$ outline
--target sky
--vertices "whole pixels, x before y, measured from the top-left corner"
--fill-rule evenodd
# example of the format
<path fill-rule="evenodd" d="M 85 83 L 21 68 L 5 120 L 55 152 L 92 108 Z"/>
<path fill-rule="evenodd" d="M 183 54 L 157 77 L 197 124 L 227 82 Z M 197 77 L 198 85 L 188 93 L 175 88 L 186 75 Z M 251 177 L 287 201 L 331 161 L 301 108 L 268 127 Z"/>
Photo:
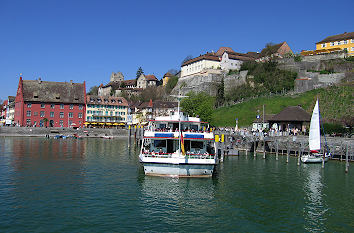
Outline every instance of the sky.
<path fill-rule="evenodd" d="M 86 81 L 87 90 L 93 86 L 108 83 L 112 72 L 122 72 L 126 80 L 135 78 L 137 69 L 141 66 L 145 74 L 153 74 L 160 80 L 169 69 L 179 69 L 183 59 L 190 55 L 195 57 L 206 52 L 217 51 L 219 47 L 227 46 L 238 52 L 261 51 L 268 42 L 278 43 L 286 41 L 294 52 L 315 49 L 315 43 L 329 36 L 353 31 L 354 14 L 349 12 L 354 8 L 354 1 L 341 1 L 338 6 L 332 1 L 318 0 L 294 1 L 253 1 L 221 0 L 216 1 L 202 0 L 144 0 L 140 1 L 100 0 L 0 0 L 0 99 L 4 100 L 10 95 L 15 96 L 21 72 L 24 80 L 33 80 L 39 77 L 44 81 L 73 81 L 79 83 Z"/>

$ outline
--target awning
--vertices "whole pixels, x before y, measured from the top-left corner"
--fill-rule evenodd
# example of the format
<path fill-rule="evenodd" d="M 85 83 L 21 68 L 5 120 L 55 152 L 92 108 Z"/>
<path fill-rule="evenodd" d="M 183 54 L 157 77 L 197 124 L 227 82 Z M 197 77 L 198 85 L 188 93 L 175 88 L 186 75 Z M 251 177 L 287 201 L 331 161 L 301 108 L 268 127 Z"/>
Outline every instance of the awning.
<path fill-rule="evenodd" d="M 95 122 L 91 122 L 93 123 L 89 123 L 95 125 L 98 123 Z"/>
<path fill-rule="evenodd" d="M 83 123 L 86 125 L 91 124 L 88 122 Z"/>
<path fill-rule="evenodd" d="M 106 123 L 106 125 L 112 125 L 112 123 Z"/>
<path fill-rule="evenodd" d="M 104 123 L 99 123 L 100 125 L 104 125 Z"/>
<path fill-rule="evenodd" d="M 116 126 L 121 124 L 117 123 L 114 123 L 113 125 L 117 125 Z"/>

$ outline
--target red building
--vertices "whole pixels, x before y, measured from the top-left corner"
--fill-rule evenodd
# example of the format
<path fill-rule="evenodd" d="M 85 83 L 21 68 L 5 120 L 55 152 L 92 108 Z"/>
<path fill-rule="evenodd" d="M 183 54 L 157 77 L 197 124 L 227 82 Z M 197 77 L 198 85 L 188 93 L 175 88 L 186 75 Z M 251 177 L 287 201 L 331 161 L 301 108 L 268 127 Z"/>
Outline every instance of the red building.
<path fill-rule="evenodd" d="M 85 120 L 86 106 L 86 88 L 85 83 L 61 82 L 53 82 L 43 81 L 39 78 L 38 80 L 24 80 L 20 77 L 18 88 L 15 100 L 15 113 L 14 122 L 20 126 L 51 127 L 82 127 Z"/>

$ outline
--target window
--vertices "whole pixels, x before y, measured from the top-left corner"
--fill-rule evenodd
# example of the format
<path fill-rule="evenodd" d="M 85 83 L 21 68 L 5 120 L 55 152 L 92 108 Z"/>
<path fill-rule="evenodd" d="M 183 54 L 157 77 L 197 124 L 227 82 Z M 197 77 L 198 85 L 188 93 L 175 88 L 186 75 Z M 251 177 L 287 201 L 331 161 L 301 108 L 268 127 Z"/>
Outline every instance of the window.
<path fill-rule="evenodd" d="M 68 108 L 73 109 L 73 104 L 70 104 L 70 107 Z"/>
<path fill-rule="evenodd" d="M 351 39 L 351 43 L 354 43 L 354 39 Z"/>
<path fill-rule="evenodd" d="M 41 103 L 41 108 L 45 108 L 45 104 L 43 103 Z"/>
<path fill-rule="evenodd" d="M 55 108 L 55 104 L 51 104 L 51 109 L 54 109 Z"/>
<path fill-rule="evenodd" d="M 343 43 L 344 44 L 348 44 L 348 40 L 344 40 Z"/>
<path fill-rule="evenodd" d="M 43 111 L 40 112 L 40 117 L 44 117 L 45 116 L 45 112 Z"/>
<path fill-rule="evenodd" d="M 61 120 L 59 121 L 60 127 L 63 127 L 63 120 Z"/>
<path fill-rule="evenodd" d="M 69 118 L 73 118 L 73 113 L 71 112 L 69 112 L 68 115 Z"/>
<path fill-rule="evenodd" d="M 338 40 L 337 45 L 341 45 L 341 41 L 339 41 Z"/>
<path fill-rule="evenodd" d="M 64 118 L 64 112 L 60 112 L 60 118 Z"/>
<path fill-rule="evenodd" d="M 83 109 L 83 105 L 79 105 L 79 109 L 82 110 Z"/>
<path fill-rule="evenodd" d="M 334 42 L 330 42 L 330 46 L 334 46 Z"/>
<path fill-rule="evenodd" d="M 31 108 L 31 103 L 27 103 L 27 108 Z"/>
<path fill-rule="evenodd" d="M 78 118 L 82 118 L 82 113 L 78 113 Z"/>
<path fill-rule="evenodd" d="M 60 104 L 60 109 L 64 109 L 64 104 Z"/>
<path fill-rule="evenodd" d="M 324 44 L 321 44 L 322 49 L 323 48 L 326 47 L 326 46 L 325 42 Z"/>
<path fill-rule="evenodd" d="M 53 118 L 54 116 L 54 112 L 50 112 L 50 117 Z"/>
<path fill-rule="evenodd" d="M 26 120 L 26 125 L 31 125 L 31 120 L 29 119 Z"/>
<path fill-rule="evenodd" d="M 73 122 L 72 120 L 69 120 L 69 126 L 72 126 Z"/>
<path fill-rule="evenodd" d="M 31 116 L 31 111 L 27 111 L 26 117 L 27 116 Z"/>

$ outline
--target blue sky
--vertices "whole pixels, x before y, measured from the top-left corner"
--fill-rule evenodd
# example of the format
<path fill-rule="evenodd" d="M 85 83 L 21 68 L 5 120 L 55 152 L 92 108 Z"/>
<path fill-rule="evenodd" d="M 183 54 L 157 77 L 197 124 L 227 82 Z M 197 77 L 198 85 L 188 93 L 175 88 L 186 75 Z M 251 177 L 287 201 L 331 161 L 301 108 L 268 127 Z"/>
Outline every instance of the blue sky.
<path fill-rule="evenodd" d="M 0 98 L 4 99 L 9 95 L 16 95 L 19 76 L 21 72 L 24 80 L 32 80 L 40 77 L 46 81 L 68 81 L 81 82 L 86 81 L 87 89 L 94 85 L 108 82 L 111 72 L 121 71 L 127 79 L 133 79 L 140 65 L 146 74 L 154 74 L 159 80 L 170 68 L 179 69 L 182 60 L 188 55 L 197 56 L 208 51 L 216 50 L 222 46 L 229 46 L 238 52 L 259 51 L 269 42 L 278 43 L 286 40 L 295 53 L 305 49 L 315 49 L 315 43 L 328 36 L 353 31 L 354 14 L 350 13 L 354 6 L 354 1 L 343 1 L 339 2 L 327 1 L 229 1 L 188 0 L 140 1 L 88 0 L 84 1 L 72 0 L 22 0 L 0 0 L 0 77 L 1 81 Z"/>

